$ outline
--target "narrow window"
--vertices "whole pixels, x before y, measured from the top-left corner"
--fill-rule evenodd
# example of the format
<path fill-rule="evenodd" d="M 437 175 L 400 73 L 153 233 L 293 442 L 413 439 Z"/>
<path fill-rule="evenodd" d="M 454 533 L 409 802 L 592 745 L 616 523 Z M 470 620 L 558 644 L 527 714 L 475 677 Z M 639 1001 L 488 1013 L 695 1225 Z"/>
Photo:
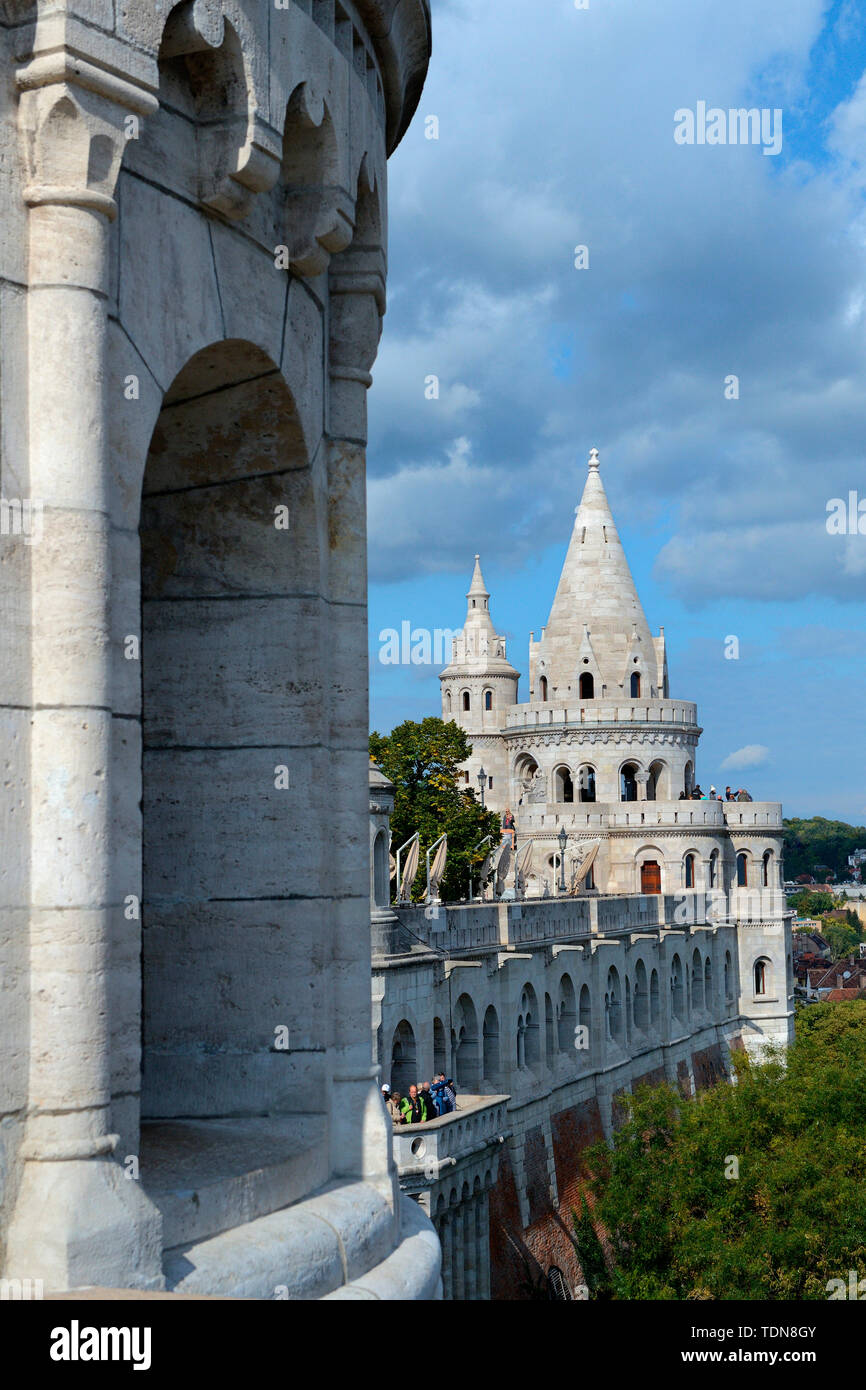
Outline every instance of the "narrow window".
<path fill-rule="evenodd" d="M 692 889 L 695 885 L 695 856 L 689 853 L 685 858 L 685 888 Z"/>
<path fill-rule="evenodd" d="M 748 887 L 748 862 L 747 855 L 742 852 L 737 855 L 737 883 L 739 887 Z"/>
<path fill-rule="evenodd" d="M 580 698 L 584 700 L 590 700 L 594 698 L 594 678 L 592 674 L 584 672 L 580 675 L 579 690 Z"/>
<path fill-rule="evenodd" d="M 540 697 L 542 702 L 547 702 L 548 698 L 548 679 L 543 675 L 540 680 Z"/>
<path fill-rule="evenodd" d="M 766 986 L 766 962 L 762 960 L 755 962 L 754 972 L 755 996 L 761 996 L 766 995 L 767 991 Z"/>
<path fill-rule="evenodd" d="M 641 695 L 641 678 L 640 673 L 634 671 L 631 675 L 631 698 L 639 699 Z"/>
<path fill-rule="evenodd" d="M 462 707 L 464 711 L 470 711 L 470 696 L 469 692 L 463 692 L 462 699 Z"/>
<path fill-rule="evenodd" d="M 486 690 L 484 696 L 484 707 L 486 711 L 492 711 L 492 691 Z"/>

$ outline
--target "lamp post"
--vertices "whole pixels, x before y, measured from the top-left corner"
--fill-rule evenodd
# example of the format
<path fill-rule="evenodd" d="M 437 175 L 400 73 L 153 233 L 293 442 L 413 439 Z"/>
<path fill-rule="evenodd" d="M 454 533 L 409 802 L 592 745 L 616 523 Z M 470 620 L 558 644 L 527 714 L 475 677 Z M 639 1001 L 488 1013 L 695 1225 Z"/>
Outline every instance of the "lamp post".
<path fill-rule="evenodd" d="M 568 837 L 564 827 L 562 825 L 557 837 L 560 849 L 560 891 L 564 894 L 566 890 L 565 873 L 565 851 Z"/>
<path fill-rule="evenodd" d="M 480 798 L 482 809 L 485 809 L 485 785 L 487 780 L 485 771 L 482 766 L 477 775 L 477 779 L 479 786 Z"/>

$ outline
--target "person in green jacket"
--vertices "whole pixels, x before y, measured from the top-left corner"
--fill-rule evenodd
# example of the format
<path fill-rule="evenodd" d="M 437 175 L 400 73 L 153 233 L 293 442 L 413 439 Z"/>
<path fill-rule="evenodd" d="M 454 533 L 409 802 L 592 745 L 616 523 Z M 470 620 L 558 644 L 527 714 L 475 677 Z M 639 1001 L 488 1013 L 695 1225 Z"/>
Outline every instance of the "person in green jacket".
<path fill-rule="evenodd" d="M 426 1117 L 426 1109 L 418 1093 L 417 1086 L 412 1084 L 409 1089 L 409 1095 L 402 1100 L 401 1107 L 404 1117 L 404 1122 L 408 1124 L 423 1123 Z"/>

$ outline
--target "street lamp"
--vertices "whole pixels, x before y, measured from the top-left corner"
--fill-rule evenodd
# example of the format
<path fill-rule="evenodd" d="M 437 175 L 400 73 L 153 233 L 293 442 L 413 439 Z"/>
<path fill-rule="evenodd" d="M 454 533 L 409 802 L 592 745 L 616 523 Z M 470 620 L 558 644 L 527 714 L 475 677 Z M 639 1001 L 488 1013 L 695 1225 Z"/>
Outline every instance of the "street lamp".
<path fill-rule="evenodd" d="M 567 841 L 567 833 L 563 825 L 557 837 L 560 849 L 560 891 L 564 894 L 566 890 L 565 871 L 565 853 Z"/>
<path fill-rule="evenodd" d="M 479 785 L 481 806 L 483 810 L 485 807 L 485 796 L 486 774 L 482 766 L 477 775 L 477 780 Z"/>

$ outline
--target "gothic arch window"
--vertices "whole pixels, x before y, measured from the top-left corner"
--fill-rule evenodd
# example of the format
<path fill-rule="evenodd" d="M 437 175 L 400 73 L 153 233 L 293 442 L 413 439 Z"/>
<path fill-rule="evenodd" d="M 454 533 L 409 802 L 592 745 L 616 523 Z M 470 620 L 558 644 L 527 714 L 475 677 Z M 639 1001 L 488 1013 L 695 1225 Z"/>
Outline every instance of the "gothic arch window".
<path fill-rule="evenodd" d="M 471 707 L 470 691 L 463 691 L 461 698 L 463 711 L 469 712 Z"/>
<path fill-rule="evenodd" d="M 579 1057 L 584 1057 L 589 1062 L 591 1055 L 591 1039 L 592 1019 L 591 996 L 588 986 L 584 984 L 581 989 L 579 999 L 578 1023 L 580 1030 L 580 1035 L 575 1041 L 582 1045 L 577 1049 Z"/>
<path fill-rule="evenodd" d="M 610 1040 L 619 1041 L 623 1033 L 623 1023 L 621 1009 L 621 997 L 619 975 L 615 967 L 611 967 L 608 973 L 605 1000 L 606 1037 Z"/>
<path fill-rule="evenodd" d="M 452 713 L 452 695 L 450 691 L 446 691 L 445 704 L 446 713 L 448 714 Z"/>
<path fill-rule="evenodd" d="M 725 954 L 724 969 L 724 990 L 726 1002 L 730 1002 L 733 998 L 733 979 L 732 958 L 730 950 L 726 950 Z"/>
<path fill-rule="evenodd" d="M 708 880 L 708 884 L 709 888 L 716 888 L 718 885 L 720 855 L 718 849 L 714 849 L 711 853 L 709 861 Z"/>
<path fill-rule="evenodd" d="M 655 761 L 650 765 L 647 786 L 647 799 L 654 801 L 664 795 L 666 788 L 665 782 L 666 766 L 663 761 Z"/>
<path fill-rule="evenodd" d="M 635 969 L 634 996 L 634 1024 L 636 1028 L 645 1031 L 649 1021 L 649 995 L 646 969 L 643 960 L 638 960 Z"/>
<path fill-rule="evenodd" d="M 704 1005 L 707 1010 L 712 1010 L 712 965 L 710 957 L 707 956 L 704 966 Z"/>
<path fill-rule="evenodd" d="M 697 947 L 693 953 L 691 986 L 692 1006 L 693 1011 L 700 1011 L 704 1008 L 703 989 L 703 969 L 701 956 Z"/>
<path fill-rule="evenodd" d="M 541 1050 L 538 1001 L 533 988 L 528 982 L 521 994 L 521 1014 L 524 1030 L 524 1065 L 531 1067 L 537 1066 L 541 1060 Z"/>
<path fill-rule="evenodd" d="M 552 1001 L 549 993 L 545 993 L 545 1040 L 546 1062 L 549 1067 L 553 1065 L 554 1055 L 557 1049 L 555 1018 Z"/>
<path fill-rule="evenodd" d="M 621 802 L 632 802 L 637 801 L 637 778 L 638 766 L 633 763 L 625 763 L 620 772 L 621 789 Z"/>
<path fill-rule="evenodd" d="M 579 684 L 579 691 L 580 699 L 585 700 L 590 700 L 594 699 L 594 678 L 592 674 L 588 672 L 581 673 Z"/>
<path fill-rule="evenodd" d="M 377 833 L 374 843 L 373 862 L 374 900 L 377 907 L 387 907 L 390 899 L 390 881 L 388 855 L 388 838 L 384 829 Z"/>
<path fill-rule="evenodd" d="M 391 1052 L 390 1083 L 393 1089 L 403 1095 L 407 1095 L 409 1086 L 417 1080 L 417 1066 L 416 1043 L 414 1032 L 408 1021 L 404 1019 L 397 1026 L 393 1034 Z"/>
<path fill-rule="evenodd" d="M 574 803 L 574 787 L 570 769 L 564 766 L 556 769 L 554 776 L 554 801 L 561 803 Z"/>
<path fill-rule="evenodd" d="M 493 694 L 492 690 L 488 689 L 484 691 L 484 711 L 492 711 L 493 705 Z"/>
<path fill-rule="evenodd" d="M 632 699 L 639 699 L 641 696 L 641 676 L 639 672 L 632 672 L 630 679 L 630 694 Z"/>
<path fill-rule="evenodd" d="M 493 1084 L 498 1085 L 500 1081 L 500 1057 L 499 1024 L 498 1016 L 494 1006 L 490 1005 L 486 1010 L 483 1023 L 483 1076 L 485 1080 Z"/>
<path fill-rule="evenodd" d="M 548 680 L 546 676 L 542 676 L 539 683 L 540 691 L 540 698 L 542 702 L 548 702 Z"/>
<path fill-rule="evenodd" d="M 768 849 L 764 853 L 762 857 L 762 886 L 767 887 L 771 886 L 771 877 L 773 858 L 773 851 Z"/>
<path fill-rule="evenodd" d="M 660 1019 L 660 996 L 658 971 L 654 968 L 651 973 L 650 982 L 650 1023 L 653 1027 L 658 1026 Z"/>
<path fill-rule="evenodd" d="M 579 801 L 585 803 L 594 803 L 596 799 L 596 769 L 590 765 L 583 765 L 578 771 Z"/>
<path fill-rule="evenodd" d="M 558 1016 L 558 1041 L 559 1051 L 569 1055 L 574 1046 L 576 1037 L 575 1028 L 577 1023 L 574 986 L 570 976 L 564 973 L 560 982 Z"/>
<path fill-rule="evenodd" d="M 479 1068 L 479 1041 L 476 1010 L 473 1001 L 467 994 L 462 994 L 458 1000 L 454 1015 L 457 1047 L 454 1058 L 455 1078 L 461 1090 L 473 1094 L 477 1093 L 480 1081 Z"/>
<path fill-rule="evenodd" d="M 696 857 L 694 853 L 687 853 L 684 859 L 683 866 L 683 881 L 685 889 L 694 889 L 696 886 Z"/>
<path fill-rule="evenodd" d="M 737 887 L 748 887 L 748 855 L 744 852 L 737 853 Z"/>
<path fill-rule="evenodd" d="M 767 958 L 760 958 L 754 964 L 753 971 L 754 993 L 756 997 L 762 997 L 768 995 L 771 975 L 770 963 Z"/>
<path fill-rule="evenodd" d="M 675 954 L 672 960 L 670 980 L 672 1013 L 675 1018 L 681 1021 L 685 1021 L 685 1009 L 683 975 L 679 954 Z"/>

